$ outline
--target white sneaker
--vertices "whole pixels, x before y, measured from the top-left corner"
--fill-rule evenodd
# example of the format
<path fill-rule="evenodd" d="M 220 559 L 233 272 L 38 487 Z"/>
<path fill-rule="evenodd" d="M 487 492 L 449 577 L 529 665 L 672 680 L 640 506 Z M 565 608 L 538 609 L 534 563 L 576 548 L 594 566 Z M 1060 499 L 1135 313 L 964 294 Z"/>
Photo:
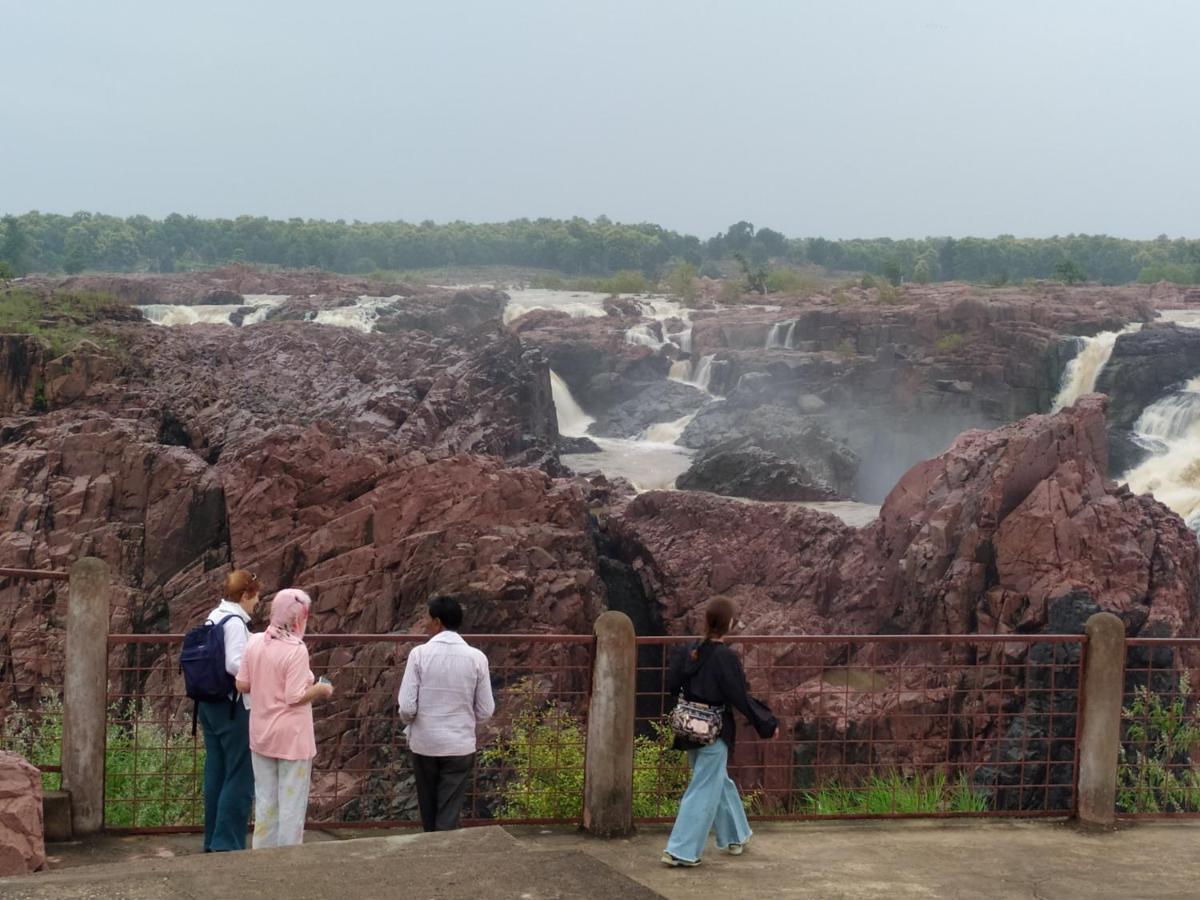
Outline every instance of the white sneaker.
<path fill-rule="evenodd" d="M 694 861 L 685 860 L 674 856 L 668 852 L 664 851 L 661 857 L 661 862 L 666 865 L 673 867 L 693 867 L 698 866 L 702 863 L 698 860 Z"/>
<path fill-rule="evenodd" d="M 732 856 L 739 856 L 743 854 L 749 841 L 748 837 L 745 842 L 737 843 L 730 843 L 725 849 L 728 854 Z"/>

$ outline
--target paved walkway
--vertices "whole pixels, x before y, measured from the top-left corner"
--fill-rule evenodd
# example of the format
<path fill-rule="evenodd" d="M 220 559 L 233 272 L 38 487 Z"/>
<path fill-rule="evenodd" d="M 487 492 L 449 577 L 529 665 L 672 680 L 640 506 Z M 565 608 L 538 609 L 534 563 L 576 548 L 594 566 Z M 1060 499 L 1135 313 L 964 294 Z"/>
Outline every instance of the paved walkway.
<path fill-rule="evenodd" d="M 759 824 L 745 856 L 732 859 L 710 847 L 702 867 L 672 870 L 658 863 L 666 829 L 648 827 L 629 840 L 601 841 L 568 829 L 490 828 L 435 835 L 405 834 L 349 840 L 339 839 L 362 833 L 315 834 L 303 848 L 210 856 L 194 853 L 199 839 L 192 835 L 157 838 L 105 838 L 85 844 L 53 846 L 54 870 L 27 878 L 0 880 L 0 895 L 9 900 L 121 898 L 128 900 L 162 900 L 245 897 L 282 898 L 289 900 L 404 898 L 447 900 L 582 898 L 634 900 L 645 898 L 817 898 L 835 900 L 931 898 L 1068 900 L 1072 899 L 1200 898 L 1200 822 L 1149 822 L 1102 834 L 1083 833 L 1068 825 L 1026 822 L 897 822 Z"/>

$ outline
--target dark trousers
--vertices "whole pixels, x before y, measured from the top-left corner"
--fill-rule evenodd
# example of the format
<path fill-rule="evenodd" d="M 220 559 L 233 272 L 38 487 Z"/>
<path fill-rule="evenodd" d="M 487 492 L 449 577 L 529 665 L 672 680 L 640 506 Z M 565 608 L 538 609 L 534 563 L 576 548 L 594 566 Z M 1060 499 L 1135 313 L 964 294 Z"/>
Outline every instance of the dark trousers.
<path fill-rule="evenodd" d="M 453 830 L 459 827 L 460 814 L 468 783 L 473 769 L 474 755 L 438 757 L 412 753 L 412 762 L 423 829 L 427 832 Z"/>
<path fill-rule="evenodd" d="M 204 772 L 204 805 L 205 813 L 204 850 L 216 852 L 245 849 L 249 818 L 254 798 L 254 783 L 249 744 L 249 713 L 240 701 L 236 703 L 234 717 L 230 718 L 230 704 L 226 702 L 202 702 L 198 709 L 198 719 L 203 731 L 206 752 Z"/>

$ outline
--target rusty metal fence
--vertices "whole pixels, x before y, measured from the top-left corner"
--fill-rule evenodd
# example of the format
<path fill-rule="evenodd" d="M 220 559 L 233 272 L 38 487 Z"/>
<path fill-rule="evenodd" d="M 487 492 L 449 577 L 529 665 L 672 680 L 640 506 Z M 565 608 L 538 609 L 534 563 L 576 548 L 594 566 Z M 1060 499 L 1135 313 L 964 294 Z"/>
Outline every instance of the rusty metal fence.
<path fill-rule="evenodd" d="M 731 769 L 752 818 L 769 819 L 978 816 L 1069 816 L 1075 808 L 1085 638 L 1079 635 L 907 636 L 749 636 L 728 638 L 740 656 L 753 695 L 765 701 L 780 719 L 780 737 L 760 741 L 742 721 Z M 637 718 L 642 740 L 652 740 L 675 699 L 666 692 L 670 656 L 691 638 L 645 637 L 639 639 Z M 658 766 L 635 772 L 635 784 L 656 796 L 670 797 L 672 790 L 647 790 L 649 786 L 687 783 L 678 755 L 647 758 Z M 637 812 L 641 821 L 668 821 L 676 809 L 674 799 Z"/>
<path fill-rule="evenodd" d="M 12 568 L 0 568 L 0 748 L 18 752 L 45 773 L 43 780 L 46 789 L 58 789 L 61 777 L 62 694 L 67 596 L 64 589 L 69 576 L 66 572 Z"/>
<path fill-rule="evenodd" d="M 1200 675 L 1200 638 L 1128 638 L 1122 709 L 1122 735 L 1117 784 L 1117 814 L 1124 818 L 1169 817 L 1200 817 L 1200 713 L 1196 700 L 1197 679 Z"/>
<path fill-rule="evenodd" d="M 569 823 L 580 822 L 587 705 L 594 639 L 591 635 L 533 635 L 464 635 L 488 656 L 497 709 L 480 752 L 464 809 L 465 823 Z M 331 702 L 313 708 L 318 747 L 308 811 L 310 827 L 364 828 L 420 825 L 411 767 L 395 700 L 409 649 L 428 638 L 420 635 L 312 635 L 306 637 L 314 674 L 328 676 L 337 690 Z M 186 699 L 178 662 L 182 635 L 110 635 L 110 675 L 104 827 L 117 831 L 198 831 L 203 822 L 203 736 L 191 734 L 192 702 Z"/>

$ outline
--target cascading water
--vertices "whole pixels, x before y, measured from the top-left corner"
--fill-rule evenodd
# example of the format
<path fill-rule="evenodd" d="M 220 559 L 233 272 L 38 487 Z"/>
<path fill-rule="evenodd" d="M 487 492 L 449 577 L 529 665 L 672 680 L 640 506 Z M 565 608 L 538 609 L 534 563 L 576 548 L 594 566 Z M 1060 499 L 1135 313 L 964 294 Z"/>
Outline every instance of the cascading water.
<path fill-rule="evenodd" d="M 551 370 L 550 374 L 552 397 L 555 405 L 559 432 L 565 436 L 578 437 L 585 435 L 589 426 L 596 420 L 586 414 L 574 399 L 567 385 L 558 374 Z"/>
<path fill-rule="evenodd" d="M 368 333 L 373 330 L 378 319 L 380 309 L 401 299 L 397 296 L 381 297 L 360 296 L 353 305 L 333 309 L 319 310 L 314 319 L 314 323 L 353 329 Z"/>
<path fill-rule="evenodd" d="M 599 470 L 608 476 L 626 478 L 640 491 L 673 489 L 676 480 L 691 464 L 691 451 L 673 444 L 691 419 L 690 415 L 677 421 L 650 426 L 639 440 L 616 439 L 597 437 L 591 438 L 601 450 L 595 453 L 572 454 L 565 459 L 577 471 Z M 550 371 L 551 387 L 557 415 L 559 434 L 570 437 L 583 437 L 594 419 L 585 412 L 573 397 L 568 386 L 557 373 Z"/>
<path fill-rule="evenodd" d="M 1064 373 L 1062 385 L 1051 407 L 1051 411 L 1055 412 L 1072 405 L 1081 397 L 1093 391 L 1101 372 L 1110 359 L 1117 340 L 1120 336 L 1140 329 L 1141 324 L 1133 324 L 1119 331 L 1102 332 L 1092 337 L 1082 339 L 1083 346 L 1079 353 L 1070 361 Z"/>
<path fill-rule="evenodd" d="M 153 304 L 138 307 L 146 319 L 152 323 L 169 327 L 194 324 L 210 324 L 233 325 L 232 317 L 235 313 L 248 309 L 241 321 L 243 327 L 262 322 L 271 310 L 288 299 L 288 295 L 248 294 L 243 297 L 244 303 L 240 305 L 183 305 Z"/>
<path fill-rule="evenodd" d="M 625 334 L 626 342 L 631 344 L 650 347 L 657 350 L 662 348 L 666 342 L 659 339 L 654 333 L 650 325 L 644 324 L 638 324 L 627 330 Z"/>
<path fill-rule="evenodd" d="M 796 326 L 796 320 L 777 323 L 772 326 L 766 338 L 765 349 L 791 349 L 793 337 Z"/>
<path fill-rule="evenodd" d="M 1200 531 L 1200 378 L 1195 378 L 1179 391 L 1154 403 L 1143 412 L 1134 427 L 1142 443 L 1153 450 L 1153 455 L 1125 474 L 1124 478 L 1135 493 L 1149 493 L 1180 515 L 1193 531 Z"/>
<path fill-rule="evenodd" d="M 675 445 L 688 425 L 695 417 L 697 413 L 693 412 L 671 422 L 658 423 L 647 428 L 641 436 L 640 440 L 652 443 Z"/>
<path fill-rule="evenodd" d="M 708 393 L 712 377 L 712 365 L 714 358 L 714 354 L 709 354 L 701 357 L 695 365 L 695 370 L 692 374 L 690 383 Z"/>

